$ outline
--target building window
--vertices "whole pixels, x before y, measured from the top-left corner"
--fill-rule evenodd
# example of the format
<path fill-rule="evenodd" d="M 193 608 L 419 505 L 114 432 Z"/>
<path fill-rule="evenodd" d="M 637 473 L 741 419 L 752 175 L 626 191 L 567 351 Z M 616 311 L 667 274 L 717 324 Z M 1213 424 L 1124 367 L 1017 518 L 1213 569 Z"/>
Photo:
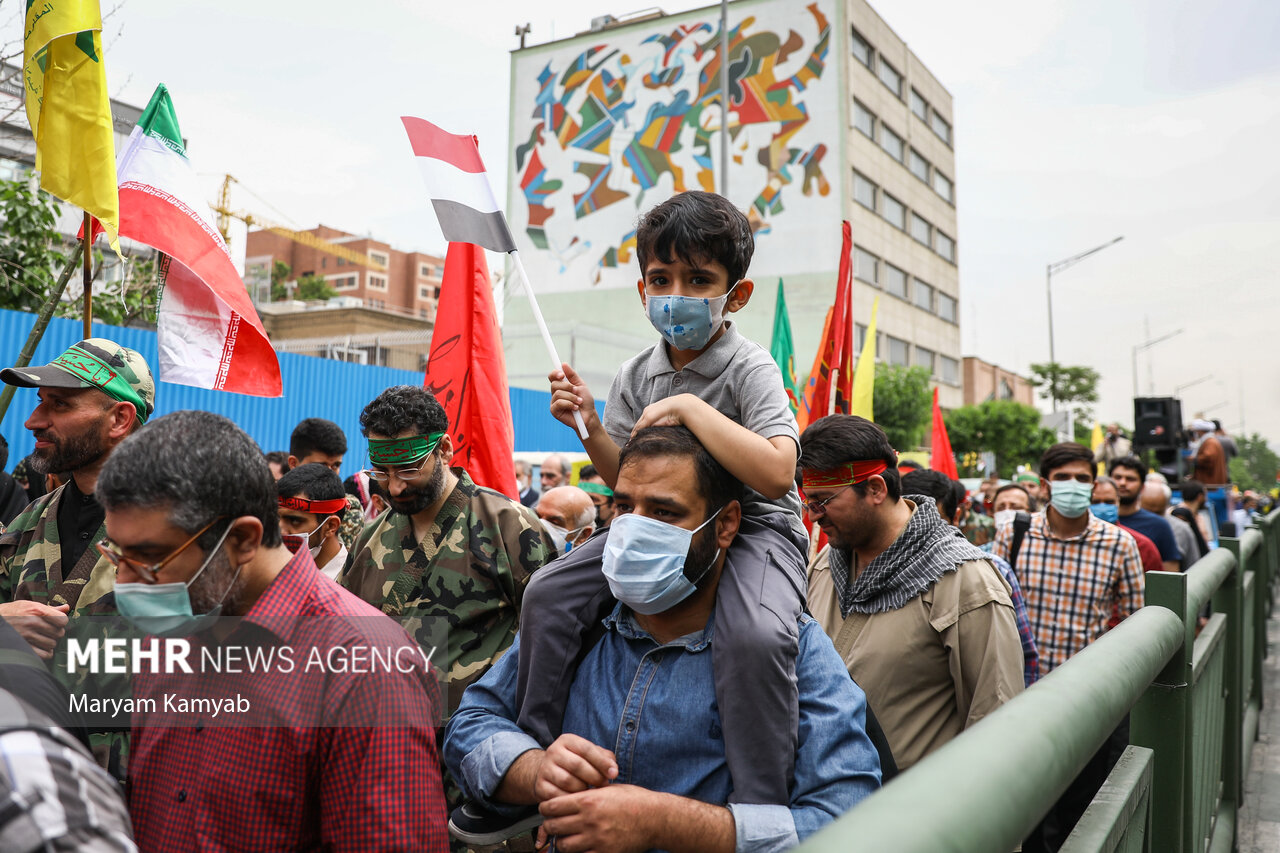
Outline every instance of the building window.
<path fill-rule="evenodd" d="M 428 308 L 426 307 L 419 307 L 419 317 L 423 319 L 428 319 L 429 315 Z"/>
<path fill-rule="evenodd" d="M 927 184 L 929 181 L 930 163 L 913 148 L 909 151 L 909 169 L 912 174 Z"/>
<path fill-rule="evenodd" d="M 917 214 L 912 213 L 910 231 L 912 237 L 926 246 L 932 246 L 931 233 L 932 229 L 930 224 Z"/>
<path fill-rule="evenodd" d="M 905 300 L 908 296 L 908 282 L 906 273 L 887 263 L 884 266 L 884 285 L 886 292 Z"/>
<path fill-rule="evenodd" d="M 343 257 L 338 257 L 335 265 L 340 267 L 346 265 L 346 261 Z"/>
<path fill-rule="evenodd" d="M 951 128 L 950 124 L 939 116 L 935 110 L 931 114 L 930 126 L 937 136 L 949 145 L 951 144 Z"/>
<path fill-rule="evenodd" d="M 385 300 L 381 299 L 366 299 L 366 303 L 369 307 L 377 309 L 385 309 Z"/>
<path fill-rule="evenodd" d="M 855 59 L 869 69 L 873 69 L 873 49 L 869 43 L 855 30 L 851 30 L 851 52 Z"/>
<path fill-rule="evenodd" d="M 957 360 L 944 355 L 939 355 L 937 360 L 939 363 L 939 374 L 942 381 L 952 385 L 959 385 L 959 365 Z"/>
<path fill-rule="evenodd" d="M 419 275 L 424 278 L 431 277 L 434 271 L 434 267 L 430 264 L 421 264 L 420 267 Z"/>
<path fill-rule="evenodd" d="M 958 310 L 956 299 L 944 293 L 939 292 L 937 295 L 937 313 L 939 317 L 949 322 L 956 323 Z"/>
<path fill-rule="evenodd" d="M 905 366 L 910 366 L 910 346 L 908 342 L 895 338 L 892 336 L 887 336 L 889 353 L 888 360 L 890 364 Z"/>
<path fill-rule="evenodd" d="M 321 261 L 321 269 L 327 268 L 327 260 L 328 260 L 327 256 L 322 256 Z"/>
<path fill-rule="evenodd" d="M 999 385 L 998 398 L 1003 401 L 1009 401 L 1013 399 L 1014 395 L 1014 391 L 1008 380 L 1002 377 L 1000 380 Z"/>
<path fill-rule="evenodd" d="M 917 345 L 915 349 L 915 361 L 916 365 L 926 368 L 932 377 L 934 371 L 934 366 L 935 354 L 933 351 Z"/>
<path fill-rule="evenodd" d="M 936 232 L 936 252 L 945 259 L 953 263 L 955 262 L 955 244 L 952 239 L 940 231 Z"/>
<path fill-rule="evenodd" d="M 855 247 L 855 259 L 854 272 L 856 277 L 870 284 L 878 284 L 878 269 L 879 261 L 877 257 L 859 247 Z"/>
<path fill-rule="evenodd" d="M 877 186 L 871 181 L 855 171 L 854 174 L 854 195 L 855 201 L 873 211 L 876 210 L 876 202 Z"/>
<path fill-rule="evenodd" d="M 938 195 L 949 202 L 953 202 L 953 184 L 948 178 L 935 170 L 933 174 L 933 186 Z"/>
<path fill-rule="evenodd" d="M 388 280 L 386 276 L 377 274 L 370 273 L 368 276 L 368 286 L 373 289 L 386 291 L 387 287 Z"/>
<path fill-rule="evenodd" d="M 389 257 L 386 253 L 372 250 L 368 250 L 367 255 L 369 260 L 384 267 L 389 264 Z"/>
<path fill-rule="evenodd" d="M 922 121 L 927 121 L 928 109 L 928 104 L 918 91 L 912 88 L 910 94 L 910 110 Z"/>
<path fill-rule="evenodd" d="M 883 209 L 882 214 L 884 219 L 900 229 L 905 230 L 906 224 L 906 208 L 902 203 L 886 193 L 882 195 L 883 203 Z"/>
<path fill-rule="evenodd" d="M 433 299 L 433 292 L 434 288 L 427 286 L 419 286 L 419 300 L 429 300 Z"/>
<path fill-rule="evenodd" d="M 868 331 L 868 327 L 860 323 L 855 325 L 855 332 L 856 346 L 859 353 L 860 353 L 865 345 Z"/>
<path fill-rule="evenodd" d="M 882 83 L 900 99 L 902 98 L 903 80 L 901 75 L 891 66 L 881 56 L 879 64 L 879 71 L 878 76 Z"/>
<path fill-rule="evenodd" d="M 932 286 L 917 279 L 915 285 L 914 304 L 918 307 L 931 313 L 933 312 L 933 304 L 934 290 Z"/>
<path fill-rule="evenodd" d="M 882 123 L 881 126 L 881 146 L 891 157 L 900 162 L 904 162 L 905 152 L 905 144 L 902 138 Z"/>
<path fill-rule="evenodd" d="M 358 276 L 354 275 L 349 275 L 345 276 L 331 277 L 326 279 L 330 286 L 339 291 L 355 289 L 358 285 L 359 281 Z"/>
<path fill-rule="evenodd" d="M 861 132 L 869 138 L 874 140 L 875 136 L 875 125 L 876 119 L 874 114 L 866 107 L 855 99 L 854 102 L 854 126 Z"/>

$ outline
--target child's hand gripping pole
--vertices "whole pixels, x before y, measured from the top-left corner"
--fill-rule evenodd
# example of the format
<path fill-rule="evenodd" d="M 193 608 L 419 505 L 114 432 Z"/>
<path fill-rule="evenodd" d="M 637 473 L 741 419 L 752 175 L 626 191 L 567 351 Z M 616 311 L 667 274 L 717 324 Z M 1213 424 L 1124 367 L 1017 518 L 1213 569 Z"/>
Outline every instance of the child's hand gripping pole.
<path fill-rule="evenodd" d="M 512 259 L 520 281 L 528 297 L 535 321 L 543 339 L 544 344 L 551 359 L 553 370 L 560 370 L 563 366 L 551 337 L 524 268 L 518 251 L 513 250 L 508 254 Z M 575 410 L 573 416 L 581 439 L 585 442 L 589 438 L 587 428 L 580 412 Z"/>

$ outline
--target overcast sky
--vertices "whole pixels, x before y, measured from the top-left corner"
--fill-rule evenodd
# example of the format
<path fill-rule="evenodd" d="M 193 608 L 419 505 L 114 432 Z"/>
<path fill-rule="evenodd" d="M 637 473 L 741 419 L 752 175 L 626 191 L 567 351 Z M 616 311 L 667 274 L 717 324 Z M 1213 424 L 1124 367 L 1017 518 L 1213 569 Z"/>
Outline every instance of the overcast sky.
<path fill-rule="evenodd" d="M 1148 394 L 1148 354 L 1156 395 L 1211 374 L 1182 393 L 1186 417 L 1203 408 L 1237 432 L 1240 422 L 1280 444 L 1280 359 L 1276 353 L 1280 257 L 1280 4 L 1272 0 L 1229 0 L 1213 4 L 1183 0 L 981 0 L 881 0 L 872 5 L 954 95 L 963 350 L 1019 372 L 1048 357 L 1044 266 L 1123 235 L 1124 241 L 1054 278 L 1056 349 L 1061 363 L 1091 365 L 1103 375 L 1098 417 L 1132 423 L 1132 347 L 1181 328 L 1181 334 L 1139 356 L 1139 391 Z M 233 189 L 233 204 L 305 228 L 321 223 L 387 240 L 398 248 L 442 252 L 444 247 L 398 117 L 414 113 L 456 132 L 475 132 L 496 187 L 504 186 L 510 51 L 516 23 L 532 23 L 531 45 L 584 30 L 596 14 L 630 12 L 631 6 L 577 0 L 444 2 L 437 0 L 266 0 L 125 0 L 107 27 L 107 75 L 114 95 L 142 106 L 158 81 L 169 85 L 195 168 L 208 175 L 211 200 L 223 172 L 234 174 L 249 191 Z M 673 13 L 707 4 L 667 1 L 662 8 Z"/>

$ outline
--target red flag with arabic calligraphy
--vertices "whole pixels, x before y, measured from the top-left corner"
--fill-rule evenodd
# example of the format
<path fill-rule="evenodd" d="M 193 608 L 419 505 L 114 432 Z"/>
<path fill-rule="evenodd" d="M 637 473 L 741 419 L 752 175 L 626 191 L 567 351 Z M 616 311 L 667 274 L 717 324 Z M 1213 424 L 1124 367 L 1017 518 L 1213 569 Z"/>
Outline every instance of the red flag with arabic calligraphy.
<path fill-rule="evenodd" d="M 514 432 L 500 331 L 497 322 L 490 277 L 483 250 L 472 243 L 449 243 L 424 385 L 444 407 L 455 452 L 452 464 L 463 467 L 475 482 L 518 500 L 513 462 Z"/>

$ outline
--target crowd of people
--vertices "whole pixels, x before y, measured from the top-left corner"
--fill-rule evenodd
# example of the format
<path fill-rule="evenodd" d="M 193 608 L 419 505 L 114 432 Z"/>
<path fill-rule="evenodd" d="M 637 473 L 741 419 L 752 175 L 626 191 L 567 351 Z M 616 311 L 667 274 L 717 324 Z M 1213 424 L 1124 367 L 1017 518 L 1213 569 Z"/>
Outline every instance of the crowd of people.
<path fill-rule="evenodd" d="M 1145 571 L 1185 571 L 1213 542 L 1200 482 L 1180 483 L 1180 502 L 1136 455 L 1116 452 L 1098 477 L 1094 451 L 1069 441 L 1048 449 L 1036 470 L 970 495 L 947 475 L 902 461 L 881 428 L 860 416 L 829 414 L 799 433 L 776 364 L 728 318 L 750 303 L 752 238 L 748 220 L 719 195 L 682 193 L 645 214 L 637 230 L 638 300 L 661 339 L 621 367 L 600 418 L 590 390 L 570 364 L 551 374 L 551 415 L 570 427 L 583 416 L 585 466 L 554 453 L 541 460 L 537 490 L 529 463 L 515 460 L 516 495 L 481 487 L 455 457 L 446 412 L 428 389 L 397 385 L 374 395 L 359 416 L 369 467 L 341 480 L 348 439 L 333 421 L 309 417 L 294 428 L 288 451 L 264 453 L 234 422 L 204 411 L 156 417 L 153 375 L 140 354 L 104 339 L 82 340 L 48 365 L 0 370 L 3 383 L 37 389 L 39 403 L 24 424 L 37 439 L 23 476 L 50 488 L 21 505 L 0 534 L 0 787 L 0 836 L 18 850 L 462 850 L 508 843 L 511 849 L 725 851 L 788 850 L 1022 692 L 1143 605 Z M 1057 850 L 1128 739 L 1122 725 L 1026 841 L 1023 850 Z M 13 491 L 0 479 L 0 510 Z"/>

